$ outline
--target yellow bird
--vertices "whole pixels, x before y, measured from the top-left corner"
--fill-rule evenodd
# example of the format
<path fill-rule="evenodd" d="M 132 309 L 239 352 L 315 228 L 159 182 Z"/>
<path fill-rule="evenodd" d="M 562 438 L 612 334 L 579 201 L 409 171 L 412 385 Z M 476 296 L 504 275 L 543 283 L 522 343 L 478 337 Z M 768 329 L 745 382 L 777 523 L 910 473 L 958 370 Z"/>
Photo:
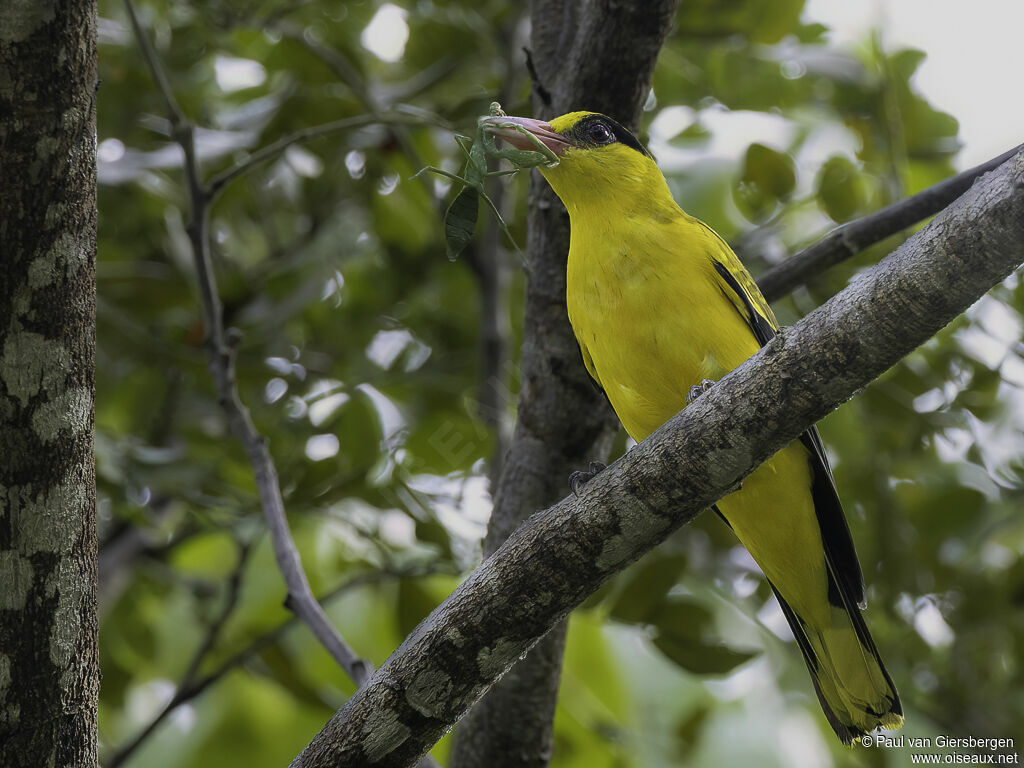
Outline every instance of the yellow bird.
<path fill-rule="evenodd" d="M 515 123 L 558 155 L 559 164 L 539 169 L 569 211 L 571 232 L 567 271 L 567 301 L 569 317 L 587 370 L 603 390 L 629 435 L 640 442 L 680 410 L 692 396 L 748 359 L 777 332 L 777 320 L 748 272 L 730 248 L 710 227 L 684 212 L 673 200 L 665 179 L 648 151 L 629 131 L 605 115 L 575 111 L 547 122 L 524 118 L 499 117 L 482 120 L 485 129 L 519 149 L 536 149 L 527 137 L 507 124 Z M 859 611 L 865 604 L 863 576 L 819 436 L 813 427 L 751 474 L 740 489 L 721 499 L 715 507 L 766 575 L 796 638 L 827 720 L 843 743 L 850 744 L 877 727 L 899 728 L 903 721 L 900 700 Z"/>

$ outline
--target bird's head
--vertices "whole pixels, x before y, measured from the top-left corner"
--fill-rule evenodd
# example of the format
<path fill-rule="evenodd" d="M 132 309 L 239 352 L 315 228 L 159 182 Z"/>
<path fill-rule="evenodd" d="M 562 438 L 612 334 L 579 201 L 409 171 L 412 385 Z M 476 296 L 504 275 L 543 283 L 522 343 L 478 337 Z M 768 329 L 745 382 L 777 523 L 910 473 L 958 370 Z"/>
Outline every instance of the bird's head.
<path fill-rule="evenodd" d="M 548 122 L 522 117 L 486 117 L 480 122 L 484 129 L 507 142 L 517 149 L 536 150 L 529 138 L 515 128 L 507 127 L 509 123 L 519 126 L 541 142 L 559 158 L 559 163 L 551 167 L 538 168 L 571 213 L 597 205 L 607 210 L 612 205 L 633 209 L 659 201 L 671 200 L 664 178 L 648 151 L 631 132 L 614 120 L 599 113 L 581 111 L 565 114 Z"/>

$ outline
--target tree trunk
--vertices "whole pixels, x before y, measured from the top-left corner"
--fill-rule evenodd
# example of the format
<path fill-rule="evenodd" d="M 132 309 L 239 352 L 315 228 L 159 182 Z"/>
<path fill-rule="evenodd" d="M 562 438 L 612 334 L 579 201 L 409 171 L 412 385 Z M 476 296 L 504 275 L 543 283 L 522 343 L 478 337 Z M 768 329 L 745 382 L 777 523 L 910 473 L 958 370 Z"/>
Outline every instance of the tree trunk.
<path fill-rule="evenodd" d="M 566 496 L 568 474 L 606 456 L 610 437 L 617 422 L 602 394 L 591 384 L 569 323 L 565 301 L 569 224 L 565 208 L 547 185 L 534 172 L 531 187 L 521 392 L 517 406 L 518 422 L 504 463 L 484 548 L 485 556 L 493 553 L 528 516 Z M 626 8 L 574 0 L 536 0 L 531 3 L 532 59 L 538 82 L 534 83 L 534 115 L 547 119 L 578 108 L 602 112 L 634 127 L 649 90 L 654 65 L 675 13 L 677 0 L 659 0 Z M 544 768 L 553 756 L 553 720 L 557 699 L 566 629 L 564 622 L 556 627 L 471 710 L 457 730 L 451 768 Z"/>
<path fill-rule="evenodd" d="M 0 245 L 0 578 L 0 764 L 6 768 L 53 766 L 93 767 L 97 762 L 96 712 L 99 681 L 97 650 L 95 495 L 93 447 L 96 184 L 95 164 L 96 6 L 91 0 L 6 0 L 0 10 Z"/>

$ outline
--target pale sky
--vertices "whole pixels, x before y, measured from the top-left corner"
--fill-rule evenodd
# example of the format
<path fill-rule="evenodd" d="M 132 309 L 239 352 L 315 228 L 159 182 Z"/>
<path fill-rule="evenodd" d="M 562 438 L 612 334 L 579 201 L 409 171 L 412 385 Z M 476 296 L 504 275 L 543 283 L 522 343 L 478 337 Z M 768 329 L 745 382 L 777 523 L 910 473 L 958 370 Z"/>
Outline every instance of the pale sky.
<path fill-rule="evenodd" d="M 959 168 L 969 168 L 1024 142 L 1024 99 L 1020 98 L 1019 78 L 1024 69 L 1024 0 L 860 0 L 808 0 L 803 18 L 820 22 L 833 29 L 831 40 L 839 44 L 855 44 L 863 40 L 874 26 L 881 30 L 886 51 L 901 47 L 914 47 L 928 54 L 913 80 L 922 94 L 937 108 L 950 113 L 960 121 L 960 138 L 964 145 L 955 162 Z"/>

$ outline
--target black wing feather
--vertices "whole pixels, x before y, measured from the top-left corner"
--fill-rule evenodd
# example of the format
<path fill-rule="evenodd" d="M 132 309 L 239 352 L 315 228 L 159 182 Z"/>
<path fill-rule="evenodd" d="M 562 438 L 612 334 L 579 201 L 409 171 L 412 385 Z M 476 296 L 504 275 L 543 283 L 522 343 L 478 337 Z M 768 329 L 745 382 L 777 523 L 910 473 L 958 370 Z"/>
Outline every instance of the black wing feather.
<path fill-rule="evenodd" d="M 864 580 L 852 537 L 835 485 L 822 443 L 816 427 L 812 427 L 801 435 L 800 441 L 808 449 L 812 471 L 812 496 L 823 540 L 826 558 L 840 587 L 845 590 L 850 600 L 861 608 L 866 606 Z M 758 312 L 736 279 L 722 263 L 714 261 L 715 270 L 742 301 L 747 311 L 747 321 L 759 344 L 763 347 L 776 333 L 770 322 Z M 829 600 L 834 605 L 843 606 L 842 595 L 833 594 L 830 588 Z"/>

